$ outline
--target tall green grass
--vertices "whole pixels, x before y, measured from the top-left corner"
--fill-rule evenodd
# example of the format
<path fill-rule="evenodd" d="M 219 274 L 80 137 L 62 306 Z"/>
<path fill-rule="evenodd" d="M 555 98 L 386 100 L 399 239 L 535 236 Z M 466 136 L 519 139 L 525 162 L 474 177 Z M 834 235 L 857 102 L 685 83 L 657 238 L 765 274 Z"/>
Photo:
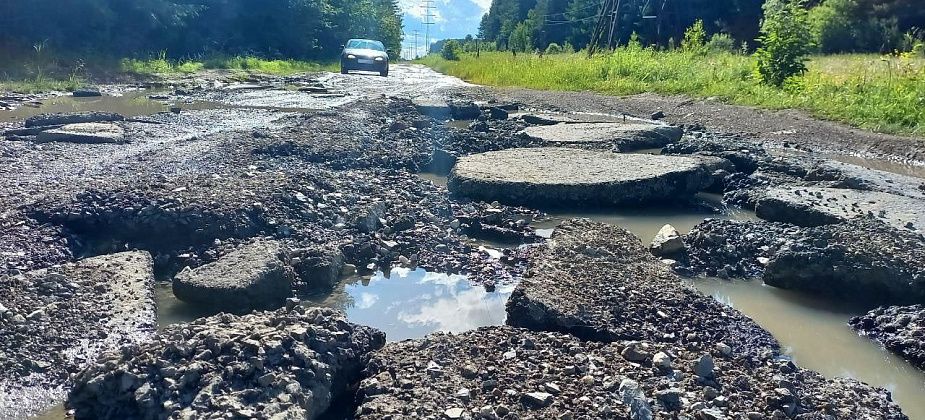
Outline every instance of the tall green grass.
<path fill-rule="evenodd" d="M 925 135 L 925 59 L 908 57 L 882 57 L 875 55 L 845 55 L 813 57 L 808 64 L 809 70 L 805 75 L 791 79 L 782 90 L 761 84 L 753 77 L 754 59 L 749 56 L 723 52 L 702 55 L 681 51 L 661 51 L 631 46 L 588 59 L 583 53 L 538 56 L 533 54 L 482 53 L 480 58 L 466 54 L 458 61 L 447 61 L 436 55 L 428 55 L 421 62 L 438 70 L 478 84 L 554 90 L 590 91 L 618 95 L 627 95 L 648 92 L 689 95 L 695 97 L 714 97 L 730 103 L 777 109 L 800 109 L 822 118 L 839 121 L 877 132 Z"/>
<path fill-rule="evenodd" d="M 14 79 L 0 80 L 0 91 L 10 91 L 24 93 L 37 93 L 55 91 L 73 91 L 84 85 L 85 81 L 80 77 L 73 75 L 66 78 L 58 78 L 47 76 L 40 76 L 22 79 Z"/>
<path fill-rule="evenodd" d="M 174 61 L 167 59 L 163 54 L 157 57 L 145 60 L 139 59 L 123 59 L 120 64 L 121 70 L 128 73 L 143 75 L 166 74 L 192 74 L 207 69 L 218 69 L 282 75 L 288 75 L 297 73 L 330 70 L 335 70 L 337 66 L 333 63 L 324 63 L 293 60 L 268 60 L 255 57 L 236 56 L 232 57 L 221 56 L 208 58 L 203 60 L 182 60 Z"/>

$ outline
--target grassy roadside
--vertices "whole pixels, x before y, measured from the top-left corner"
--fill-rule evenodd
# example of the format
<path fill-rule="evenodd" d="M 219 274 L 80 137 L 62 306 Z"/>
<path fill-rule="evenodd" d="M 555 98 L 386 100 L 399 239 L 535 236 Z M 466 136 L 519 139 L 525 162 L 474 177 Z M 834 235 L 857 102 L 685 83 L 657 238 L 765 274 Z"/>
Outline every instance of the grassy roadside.
<path fill-rule="evenodd" d="M 90 65 L 81 60 L 59 60 L 30 58 L 14 62 L 5 63 L 0 71 L 0 91 L 9 91 L 25 93 L 36 93 L 52 91 L 71 91 L 100 78 L 107 80 L 165 75 L 194 74 L 206 70 L 226 70 L 243 74 L 256 73 L 279 75 L 289 75 L 298 73 L 324 71 L 337 71 L 339 67 L 335 62 L 313 62 L 293 60 L 269 60 L 253 57 L 236 56 L 232 57 L 214 57 L 198 60 L 170 60 L 162 56 L 149 59 L 120 59 L 100 58 L 89 60 Z"/>
<path fill-rule="evenodd" d="M 336 62 L 313 62 L 294 60 L 268 60 L 254 57 L 236 56 L 234 57 L 214 57 L 201 60 L 190 60 L 172 61 L 162 57 L 145 60 L 133 59 L 124 59 L 120 61 L 120 68 L 123 72 L 140 75 L 167 74 L 193 74 L 200 71 L 217 69 L 280 75 L 287 75 L 306 72 L 327 71 L 335 71 L 339 68 Z"/>
<path fill-rule="evenodd" d="M 447 61 L 436 55 L 427 56 L 420 62 L 440 71 L 477 84 L 552 90 L 591 91 L 616 95 L 627 95 L 648 92 L 664 94 L 683 94 L 701 98 L 715 97 L 730 103 L 774 109 L 801 109 L 818 117 L 842 122 L 872 131 L 925 136 L 925 58 L 882 58 L 876 55 L 845 55 L 813 57 L 808 64 L 810 70 L 804 76 L 792 79 L 785 88 L 779 89 L 759 84 L 752 76 L 754 61 L 750 56 L 718 52 L 704 56 L 680 51 L 667 52 L 628 46 L 609 54 L 588 59 L 581 53 L 539 56 L 531 54 L 483 53 L 480 58 L 464 54 L 459 61 Z"/>

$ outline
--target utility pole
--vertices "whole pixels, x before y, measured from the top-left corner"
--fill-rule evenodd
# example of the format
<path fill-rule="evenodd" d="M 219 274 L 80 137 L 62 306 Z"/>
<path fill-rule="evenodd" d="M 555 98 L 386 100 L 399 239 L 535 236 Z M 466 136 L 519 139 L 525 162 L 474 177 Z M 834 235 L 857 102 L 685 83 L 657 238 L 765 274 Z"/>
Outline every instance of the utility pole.
<path fill-rule="evenodd" d="M 612 50 L 614 47 L 614 33 L 618 23 L 621 0 L 617 0 L 616 5 L 612 12 L 611 21 L 610 33 L 608 39 L 608 48 Z"/>
<path fill-rule="evenodd" d="M 418 44 L 419 30 L 413 30 L 414 42 L 414 51 L 412 55 L 412 59 L 416 59 L 419 57 Z"/>
<path fill-rule="evenodd" d="M 602 4 L 598 17 L 597 22 L 591 35 L 592 35 L 588 49 L 588 57 L 590 58 L 596 50 L 600 42 L 607 25 L 607 18 L 613 10 L 613 0 L 602 0 Z"/>
<path fill-rule="evenodd" d="M 425 55 L 430 54 L 430 40 L 429 36 L 430 26 L 435 24 L 432 19 L 435 15 L 431 12 L 435 8 L 434 4 L 434 0 L 422 0 L 422 7 L 425 11 L 423 24 L 425 25 Z"/>

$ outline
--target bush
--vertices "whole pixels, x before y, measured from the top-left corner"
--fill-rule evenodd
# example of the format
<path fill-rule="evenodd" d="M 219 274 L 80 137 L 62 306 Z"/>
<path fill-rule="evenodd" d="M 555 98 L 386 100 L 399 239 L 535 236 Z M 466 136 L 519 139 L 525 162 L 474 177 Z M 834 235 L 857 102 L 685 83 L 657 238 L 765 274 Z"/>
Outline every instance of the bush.
<path fill-rule="evenodd" d="M 545 51 L 546 56 L 547 55 L 552 55 L 559 54 L 563 53 L 563 48 L 556 43 L 550 43 L 547 47 Z"/>
<path fill-rule="evenodd" d="M 923 57 L 925 52 L 925 31 L 917 28 L 913 28 L 905 33 L 902 38 L 899 49 L 902 53 L 907 53 L 911 56 Z"/>
<path fill-rule="evenodd" d="M 730 35 L 723 33 L 717 33 L 712 36 L 709 41 L 706 45 L 706 50 L 713 52 L 733 52 L 736 48 L 736 44 Z"/>
<path fill-rule="evenodd" d="M 461 49 L 458 41 L 454 40 L 449 40 L 445 42 L 441 51 L 441 56 L 446 60 L 455 61 L 459 60 Z"/>
<path fill-rule="evenodd" d="M 783 85 L 788 78 L 805 73 L 806 69 L 805 62 L 813 47 L 807 14 L 801 0 L 769 0 L 764 6 L 764 18 L 762 22 L 759 40 L 761 47 L 754 53 L 757 59 L 755 71 L 757 76 L 763 83 L 779 87 Z"/>
<path fill-rule="evenodd" d="M 681 45 L 682 50 L 695 53 L 704 53 L 705 51 L 704 47 L 706 42 L 706 33 L 704 28 L 704 24 L 702 20 L 697 20 L 691 27 L 686 30 Z"/>

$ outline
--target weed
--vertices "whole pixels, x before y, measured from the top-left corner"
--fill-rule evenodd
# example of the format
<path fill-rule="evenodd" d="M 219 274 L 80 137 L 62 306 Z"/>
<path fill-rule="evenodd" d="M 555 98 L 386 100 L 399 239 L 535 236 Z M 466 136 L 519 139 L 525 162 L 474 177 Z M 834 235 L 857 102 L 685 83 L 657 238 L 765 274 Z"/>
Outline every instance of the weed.
<path fill-rule="evenodd" d="M 651 92 L 666 94 L 682 94 L 700 97 L 715 97 L 731 103 L 775 109 L 803 109 L 818 117 L 844 122 L 873 131 L 925 135 L 925 59 L 913 57 L 885 57 L 890 63 L 890 71 L 878 55 L 843 55 L 810 57 L 805 75 L 789 79 L 784 89 L 762 84 L 752 76 L 756 60 L 750 56 L 725 52 L 716 52 L 700 55 L 681 50 L 659 51 L 649 48 L 620 48 L 610 54 L 601 54 L 589 59 L 579 53 L 539 56 L 531 54 L 482 53 L 480 58 L 464 53 L 458 62 L 443 60 L 438 56 L 426 56 L 421 62 L 441 71 L 478 84 L 556 90 L 594 91 L 608 94 L 623 95 Z"/>

